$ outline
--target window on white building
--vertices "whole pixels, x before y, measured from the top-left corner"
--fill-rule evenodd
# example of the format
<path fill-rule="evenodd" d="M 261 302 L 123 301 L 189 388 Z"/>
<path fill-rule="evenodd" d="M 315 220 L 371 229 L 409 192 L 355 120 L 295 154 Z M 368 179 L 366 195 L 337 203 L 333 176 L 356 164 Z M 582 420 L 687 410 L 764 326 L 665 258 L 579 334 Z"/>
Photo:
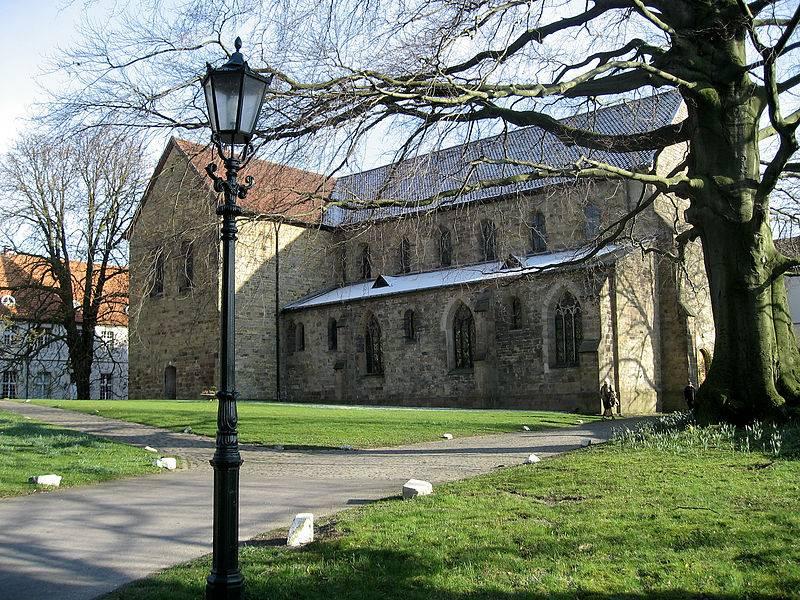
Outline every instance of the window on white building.
<path fill-rule="evenodd" d="M 115 340 L 115 336 L 113 330 L 103 330 L 100 334 L 101 339 L 104 347 L 110 350 L 114 350 Z"/>
<path fill-rule="evenodd" d="M 111 373 L 102 373 L 100 376 L 100 400 L 106 400 L 113 399 L 113 379 Z"/>
<path fill-rule="evenodd" d="M 10 346 L 14 344 L 17 340 L 17 327 L 12 325 L 5 328 L 3 332 L 3 342 L 5 346 Z"/>
<path fill-rule="evenodd" d="M 17 373 L 13 370 L 7 370 L 3 372 L 2 383 L 0 394 L 3 398 L 17 398 Z"/>
<path fill-rule="evenodd" d="M 52 374 L 46 371 L 42 371 L 35 375 L 33 383 L 33 388 L 34 397 L 39 398 L 47 398 L 50 396 L 52 387 Z"/>

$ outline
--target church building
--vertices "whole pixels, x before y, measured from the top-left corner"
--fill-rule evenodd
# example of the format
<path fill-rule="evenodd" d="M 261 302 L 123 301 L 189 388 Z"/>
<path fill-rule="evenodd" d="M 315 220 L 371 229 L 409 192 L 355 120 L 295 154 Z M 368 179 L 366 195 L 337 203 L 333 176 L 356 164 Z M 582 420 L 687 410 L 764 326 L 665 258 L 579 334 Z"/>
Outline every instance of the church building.
<path fill-rule="evenodd" d="M 335 179 L 263 160 L 253 160 L 244 171 L 257 181 L 242 204 L 236 266 L 236 385 L 240 399 L 357 404 L 574 410 L 594 412 L 599 409 L 598 388 L 607 378 L 618 392 L 623 414 L 680 408 L 686 380 L 702 381 L 713 345 L 713 325 L 700 243 L 689 243 L 684 264 L 677 264 L 662 252 L 684 227 L 685 201 L 666 195 L 649 204 L 652 188 L 639 182 L 619 179 L 515 178 L 530 169 L 520 162 L 570 165 L 584 157 L 632 171 L 668 171 L 683 159 L 684 146 L 653 152 L 609 153 L 573 146 L 536 127 L 528 127 Z M 211 149 L 173 137 L 163 153 L 130 230 L 130 398 L 197 398 L 215 390 L 219 347 L 220 248 L 216 206 L 221 201 L 203 170 L 215 158 Z M 565 118 L 568 124 L 610 134 L 634 133 L 681 121 L 681 97 L 668 92 Z M 610 244 L 598 246 L 595 241 L 618 229 L 621 233 Z M 502 179 L 506 184 L 489 188 L 479 182 Z"/>

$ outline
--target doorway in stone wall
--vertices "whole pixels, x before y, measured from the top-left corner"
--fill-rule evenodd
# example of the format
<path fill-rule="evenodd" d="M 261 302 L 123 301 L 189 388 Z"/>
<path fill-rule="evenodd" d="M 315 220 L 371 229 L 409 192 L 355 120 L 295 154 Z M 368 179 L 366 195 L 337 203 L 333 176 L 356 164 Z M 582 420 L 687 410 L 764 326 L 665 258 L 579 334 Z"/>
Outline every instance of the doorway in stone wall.
<path fill-rule="evenodd" d="M 176 368 L 171 365 L 165 368 L 164 377 L 164 395 L 165 399 L 176 399 L 177 394 L 176 385 Z"/>

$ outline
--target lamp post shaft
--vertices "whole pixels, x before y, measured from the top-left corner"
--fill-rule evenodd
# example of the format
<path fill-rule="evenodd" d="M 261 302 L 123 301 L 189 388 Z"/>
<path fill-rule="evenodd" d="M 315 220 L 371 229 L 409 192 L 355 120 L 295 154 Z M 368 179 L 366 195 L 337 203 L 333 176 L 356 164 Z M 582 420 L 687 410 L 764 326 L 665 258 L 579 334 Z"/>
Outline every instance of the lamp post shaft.
<path fill-rule="evenodd" d="M 242 460 L 238 448 L 237 413 L 235 383 L 235 244 L 237 231 L 236 218 L 242 212 L 235 202 L 240 189 L 237 179 L 240 161 L 228 157 L 225 161 L 226 179 L 219 182 L 224 194 L 224 204 L 217 207 L 217 214 L 222 216 L 221 240 L 222 246 L 222 283 L 220 329 L 220 372 L 218 397 L 218 417 L 215 453 L 211 461 L 214 471 L 213 526 L 213 555 L 211 572 L 207 579 L 206 600 L 241 600 L 243 581 L 238 562 L 239 480 L 239 471 Z"/>

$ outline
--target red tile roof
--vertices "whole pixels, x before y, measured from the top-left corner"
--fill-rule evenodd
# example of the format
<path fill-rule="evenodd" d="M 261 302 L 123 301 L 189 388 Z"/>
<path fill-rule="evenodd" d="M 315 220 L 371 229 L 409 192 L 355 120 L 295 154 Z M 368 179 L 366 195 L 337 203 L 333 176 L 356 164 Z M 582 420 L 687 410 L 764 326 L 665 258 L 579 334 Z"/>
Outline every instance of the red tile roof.
<path fill-rule="evenodd" d="M 13 301 L 0 304 L 0 318 L 7 318 L 45 323 L 56 323 L 62 321 L 63 305 L 53 272 L 45 258 L 33 255 L 4 251 L 0 255 L 0 297 L 11 296 Z M 129 277 L 127 269 L 113 267 L 112 274 L 104 286 L 104 300 L 99 308 L 98 324 L 128 326 L 127 310 Z M 71 261 L 70 266 L 73 288 L 73 302 L 82 302 L 83 297 L 82 292 L 87 276 L 86 262 Z M 80 309 L 75 316 L 78 323 L 83 319 Z M 96 280 L 97 272 L 95 271 L 92 278 Z"/>
<path fill-rule="evenodd" d="M 249 175 L 256 181 L 245 198 L 237 201 L 242 208 L 251 213 L 278 216 L 295 222 L 307 224 L 317 224 L 321 221 L 323 205 L 330 195 L 335 181 L 322 175 L 304 170 L 259 159 L 252 159 L 244 170 L 240 171 L 240 180 Z M 174 143 L 180 151 L 186 155 L 190 162 L 211 188 L 212 182 L 205 173 L 205 166 L 212 162 L 216 162 L 218 166 L 218 173 L 224 176 L 224 170 L 220 160 L 212 146 L 204 146 L 173 137 L 170 145 Z"/>

